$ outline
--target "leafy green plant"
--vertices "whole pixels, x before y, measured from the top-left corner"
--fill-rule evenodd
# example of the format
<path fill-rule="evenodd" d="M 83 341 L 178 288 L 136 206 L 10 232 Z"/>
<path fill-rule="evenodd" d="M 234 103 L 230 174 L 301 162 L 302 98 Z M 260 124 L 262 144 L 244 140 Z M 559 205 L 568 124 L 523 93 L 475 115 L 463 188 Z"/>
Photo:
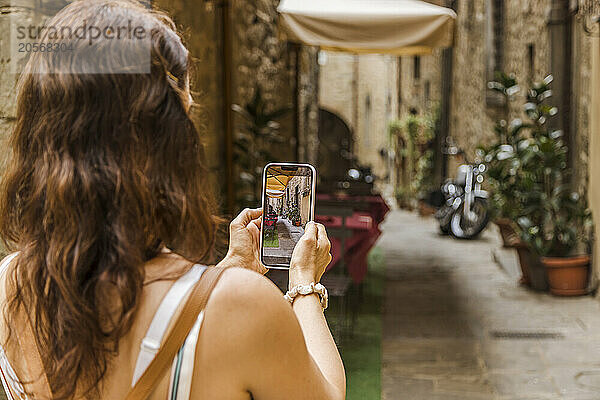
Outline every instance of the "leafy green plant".
<path fill-rule="evenodd" d="M 237 187 L 236 206 L 240 209 L 247 207 L 255 207 L 260 200 L 261 190 L 260 180 L 263 168 L 266 163 L 275 159 L 271 151 L 274 145 L 282 144 L 285 140 L 280 133 L 280 123 L 276 121 L 290 111 L 291 107 L 286 107 L 269 110 L 263 97 L 261 88 L 257 87 L 250 102 L 243 106 L 236 104 L 232 105 L 232 110 L 241 117 L 241 122 L 236 133 L 234 141 L 234 160 L 238 171 L 237 175 L 238 183 Z"/>
<path fill-rule="evenodd" d="M 491 203 L 495 214 L 517 222 L 522 240 L 538 255 L 547 256 L 566 256 L 587 238 L 587 232 L 591 226 L 591 216 L 584 197 L 570 190 L 567 162 L 568 147 L 563 140 L 561 131 L 548 129 L 547 121 L 558 113 L 557 108 L 547 104 L 546 100 L 552 95 L 551 84 L 553 79 L 551 74 L 539 82 L 533 83 L 526 93 L 526 101 L 523 108 L 527 121 L 516 118 L 507 123 L 509 105 L 520 91 L 516 78 L 512 75 L 499 73 L 494 82 L 489 83 L 487 87 L 505 97 L 505 116 L 496 123 L 494 130 L 497 139 L 489 145 L 480 147 L 488 167 L 488 183 L 492 189 Z"/>
<path fill-rule="evenodd" d="M 291 207 L 289 212 L 288 217 L 293 223 L 298 223 L 301 219 L 299 208 L 295 205 Z"/>
<path fill-rule="evenodd" d="M 538 195 L 538 205 L 532 213 L 519 218 L 517 222 L 521 229 L 521 239 L 525 242 L 538 254 L 544 256 L 564 257 L 569 255 L 579 243 L 588 241 L 586 232 L 591 225 L 591 214 L 584 199 L 578 193 L 569 191 L 564 185 L 553 190 L 550 195 L 543 193 Z"/>
<path fill-rule="evenodd" d="M 415 178 L 413 182 L 414 186 L 412 190 L 416 194 L 419 199 L 425 198 L 430 191 L 434 189 L 433 180 L 433 163 L 434 153 L 432 149 L 427 149 L 417 161 Z"/>
<path fill-rule="evenodd" d="M 494 127 L 495 139 L 492 143 L 479 147 L 478 151 L 482 156 L 487 165 L 488 184 L 492 190 L 490 200 L 492 214 L 498 217 L 515 219 L 522 213 L 522 204 L 517 194 L 522 192 L 522 176 L 524 172 L 523 163 L 527 162 L 527 155 L 526 151 L 529 145 L 528 139 L 523 138 L 523 134 L 528 125 L 518 118 L 512 120 L 508 123 L 510 103 L 514 101 L 521 90 L 515 76 L 503 73 L 496 73 L 496 79 L 488 84 L 488 88 L 503 97 L 505 106 L 504 115 L 496 123 Z"/>
<path fill-rule="evenodd" d="M 543 81 L 533 84 L 527 93 L 527 101 L 524 106 L 525 113 L 530 121 L 527 126 L 531 136 L 526 145 L 522 145 L 522 167 L 521 180 L 516 197 L 522 202 L 522 211 L 516 221 L 521 229 L 521 238 L 533 251 L 542 256 L 567 256 L 581 243 L 586 240 L 588 230 L 592 224 L 591 215 L 584 197 L 578 193 L 571 191 L 568 179 L 570 174 L 567 165 L 568 148 L 562 137 L 562 131 L 549 129 L 546 123 L 549 118 L 557 114 L 558 110 L 544 102 L 552 95 L 551 87 L 552 77 L 548 76 Z"/>
<path fill-rule="evenodd" d="M 405 184 L 396 189 L 396 197 L 399 204 L 407 205 L 413 200 L 426 197 L 427 193 L 433 189 L 433 161 L 434 153 L 431 147 L 439 126 L 439 108 L 434 106 L 433 110 L 422 116 L 410 114 L 399 120 L 394 120 L 389 123 L 388 130 L 390 136 L 398 136 L 403 139 L 404 147 L 399 149 L 394 149 L 397 155 L 406 159 Z"/>
<path fill-rule="evenodd" d="M 496 122 L 494 129 L 497 139 L 500 144 L 514 144 L 517 139 L 520 132 L 523 127 L 519 119 L 515 119 L 508 124 L 510 108 L 510 104 L 515 100 L 521 89 L 514 74 L 507 74 L 503 72 L 496 72 L 494 81 L 488 82 L 488 89 L 502 97 L 504 106 L 502 118 Z"/>
<path fill-rule="evenodd" d="M 396 201 L 399 207 L 404 208 L 409 207 L 411 198 L 410 191 L 406 186 L 398 186 L 395 190 L 395 195 Z"/>

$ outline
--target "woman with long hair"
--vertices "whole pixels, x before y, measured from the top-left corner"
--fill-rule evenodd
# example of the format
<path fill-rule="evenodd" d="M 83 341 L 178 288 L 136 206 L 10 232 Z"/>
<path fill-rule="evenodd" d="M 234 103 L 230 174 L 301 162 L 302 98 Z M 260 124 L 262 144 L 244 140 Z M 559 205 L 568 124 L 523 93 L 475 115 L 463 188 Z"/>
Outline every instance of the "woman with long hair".
<path fill-rule="evenodd" d="M 0 190 L 0 234 L 11 254 L 1 265 L 0 302 L 5 323 L 0 328 L 0 372 L 7 394 L 17 399 L 124 399 L 161 345 L 148 339 L 165 337 L 179 313 L 186 290 L 207 268 L 199 264 L 211 262 L 217 222 L 211 188 L 203 159 L 201 139 L 190 117 L 190 57 L 169 17 L 130 0 L 74 1 L 49 21 L 43 33 L 40 40 L 60 51 L 33 53 L 19 79 L 16 126 L 10 138 L 10 153 Z M 150 399 L 344 399 L 345 380 L 342 362 L 325 320 L 319 293 L 296 296 L 291 305 L 263 275 L 266 270 L 257 257 L 261 210 L 244 210 L 230 225 L 229 252 L 218 265 L 226 268 L 169 372 L 155 386 Z M 323 225 L 309 223 L 293 254 L 289 276 L 290 286 L 317 284 L 331 259 L 329 242 Z M 116 27 L 133 26 L 144 40 L 136 44 L 135 36 L 118 43 Z M 81 38 L 71 34 L 84 22 L 92 34 L 91 27 L 99 28 L 102 35 Z"/>

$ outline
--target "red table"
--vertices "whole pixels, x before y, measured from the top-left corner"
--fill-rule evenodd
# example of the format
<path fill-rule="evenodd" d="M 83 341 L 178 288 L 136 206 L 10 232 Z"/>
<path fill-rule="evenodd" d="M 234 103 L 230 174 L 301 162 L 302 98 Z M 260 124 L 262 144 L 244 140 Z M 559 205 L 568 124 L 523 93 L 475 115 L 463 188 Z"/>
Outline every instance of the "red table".
<path fill-rule="evenodd" d="M 332 245 L 332 253 L 333 259 L 327 270 L 341 264 L 345 265 L 348 274 L 356 284 L 363 281 L 367 272 L 367 255 L 380 235 L 379 225 L 389 210 L 388 206 L 380 195 L 362 196 L 317 194 L 315 220 L 325 225 L 328 231 Z"/>

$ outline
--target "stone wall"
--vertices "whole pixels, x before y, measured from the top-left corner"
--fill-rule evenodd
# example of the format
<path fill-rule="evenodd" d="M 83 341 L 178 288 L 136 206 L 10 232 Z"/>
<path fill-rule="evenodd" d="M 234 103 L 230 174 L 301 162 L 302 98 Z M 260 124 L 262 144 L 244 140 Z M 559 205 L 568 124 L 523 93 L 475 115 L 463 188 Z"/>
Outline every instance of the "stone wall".
<path fill-rule="evenodd" d="M 299 50 L 299 64 L 298 73 L 299 73 L 297 98 L 298 106 L 298 118 L 297 122 L 298 126 L 298 161 L 307 162 L 313 165 L 317 162 L 319 147 L 318 131 L 319 125 L 319 79 L 320 69 L 318 63 L 318 48 L 309 46 L 301 46 Z"/>
<path fill-rule="evenodd" d="M 363 55 L 357 56 L 345 53 L 323 52 L 321 59 L 319 91 L 319 106 L 338 115 L 354 133 L 354 152 L 360 164 L 372 166 L 380 190 L 386 190 L 390 175 L 390 161 L 383 155 L 390 147 L 388 132 L 388 123 L 398 117 L 398 57 L 382 55 Z"/>
<path fill-rule="evenodd" d="M 37 27 L 57 10 L 57 4 L 67 3 L 66 1 L 54 2 L 47 0 L 35 1 L 31 0 L 27 1 L 22 1 L 19 3 L 20 7 L 13 6 L 13 2 L 6 0 L 0 0 L 0 7 L 3 7 L 3 11 L 0 15 L 0 140 L 6 139 L 13 127 L 16 113 L 16 84 L 19 77 L 11 67 L 11 39 L 10 29 L 11 19 L 17 19 L 25 24 L 31 24 Z M 0 155 L 1 160 L 7 155 L 2 152 Z M 40 12 L 43 8 L 47 11 L 44 13 Z M 16 62 L 13 58 L 12 62 Z"/>
<path fill-rule="evenodd" d="M 473 0 L 473 5 L 468 5 L 466 0 L 458 0 L 457 5 L 457 13 L 456 36 L 453 61 L 453 72 L 450 117 L 450 131 L 448 136 L 452 137 L 460 147 L 471 153 L 480 141 L 486 141 L 493 137 L 492 128 L 493 122 L 486 110 L 486 86 L 487 78 L 485 49 L 486 45 L 484 32 L 486 19 L 485 0 Z M 455 160 L 450 159 L 450 175 L 455 172 Z"/>
<path fill-rule="evenodd" d="M 502 116 L 502 106 L 494 103 L 493 98 L 488 97 L 487 82 L 493 78 L 488 67 L 491 49 L 488 19 L 490 0 L 457 0 L 457 25 L 456 38 L 453 54 L 453 88 L 451 96 L 450 129 L 449 135 L 466 151 L 469 158 L 473 159 L 475 148 L 480 145 L 494 139 L 493 126 L 496 120 Z M 549 56 L 548 35 L 545 19 L 547 12 L 547 2 L 543 0 L 506 0 L 505 4 L 504 29 L 502 37 L 503 64 L 496 68 L 508 73 L 515 73 L 522 87 L 526 88 L 529 81 L 541 79 L 549 73 Z M 522 97 L 511 105 L 510 118 L 522 116 Z M 449 158 L 449 170 L 452 175 L 459 160 Z M 530 65 L 530 44 L 533 55 L 533 63 Z"/>
<path fill-rule="evenodd" d="M 458 0 L 457 42 L 454 51 L 454 60 L 451 126 L 450 135 L 456 139 L 460 146 L 466 149 L 472 158 L 475 146 L 493 138 L 492 127 L 499 114 L 492 106 L 486 104 L 485 37 L 485 0 Z M 598 192 L 593 183 L 599 174 L 597 164 L 590 166 L 590 151 L 598 155 L 597 145 L 589 142 L 594 136 L 592 121 L 600 112 L 593 83 L 597 84 L 600 73 L 600 65 L 592 66 L 592 54 L 597 54 L 597 41 L 584 33 L 579 20 L 573 15 L 566 16 L 572 25 L 570 78 L 571 102 L 567 109 L 559 107 L 559 113 L 569 113 L 570 125 L 570 151 L 573 188 L 588 196 L 593 210 L 595 223 L 599 224 Z M 505 25 L 503 38 L 504 58 L 503 71 L 517 75 L 522 89 L 521 96 L 511 105 L 510 118 L 522 117 L 525 90 L 531 80 L 540 80 L 546 75 L 555 73 L 551 68 L 552 46 L 548 24 L 550 2 L 545 0 L 506 0 L 505 5 Z M 473 1 L 473 18 L 468 18 L 469 1 Z M 600 270 L 598 260 L 595 264 L 596 276 Z M 599 247 L 597 239 L 595 247 L 597 253 Z"/>
<path fill-rule="evenodd" d="M 388 132 L 388 125 L 390 121 L 397 118 L 398 113 L 397 82 L 398 78 L 397 57 L 376 55 L 360 55 L 358 69 L 358 121 L 356 128 L 355 152 L 361 163 L 372 166 L 374 174 L 379 178 L 377 182 L 382 185 L 387 180 L 390 173 L 390 165 L 387 158 L 382 156 L 391 147 Z"/>
<path fill-rule="evenodd" d="M 592 96 L 594 89 L 591 83 L 593 74 L 600 74 L 597 68 L 594 73 L 592 64 L 593 38 L 585 34 L 580 23 L 575 20 L 573 28 L 573 58 L 571 67 L 574 72 L 572 76 L 571 129 L 575 136 L 574 147 L 570 150 L 574 160 L 572 173 L 576 187 L 580 192 L 587 193 L 589 181 L 593 177 L 588 175 L 588 171 L 590 144 L 590 138 L 593 134 L 591 124 L 592 114 L 597 114 L 600 110 L 594 109 L 592 105 Z"/>
<path fill-rule="evenodd" d="M 416 78 L 416 62 L 414 56 L 405 56 L 400 58 L 400 81 L 399 85 L 400 97 L 399 112 L 400 118 L 408 114 L 409 111 L 414 108 L 421 114 L 428 112 L 439 105 L 441 98 L 441 57 L 442 51 L 436 48 L 431 55 L 424 55 L 419 57 L 420 69 L 418 78 Z"/>
<path fill-rule="evenodd" d="M 10 27 L 9 22 L 10 14 L 0 14 L 0 139 L 5 139 L 12 128 L 14 121 L 16 111 L 15 109 L 16 91 L 15 87 L 17 76 L 10 73 Z M 0 2 L 0 6 L 5 5 L 6 2 Z"/>
<path fill-rule="evenodd" d="M 453 64 L 453 88 L 451 96 L 450 134 L 458 145 L 466 150 L 469 157 L 473 158 L 475 148 L 480 144 L 494 139 L 493 126 L 496 120 L 502 116 L 502 107 L 490 101 L 486 84 L 490 77 L 487 67 L 487 61 L 490 43 L 486 40 L 487 31 L 486 20 L 490 0 L 457 0 L 458 19 Z M 505 5 L 504 32 L 502 37 L 503 49 L 503 64 L 500 69 L 516 75 L 522 88 L 520 97 L 511 104 L 509 118 L 523 117 L 522 106 L 524 102 L 525 90 L 532 80 L 540 80 L 552 72 L 550 68 L 550 43 L 547 22 L 549 2 L 545 0 L 506 0 Z M 571 110 L 558 110 L 571 113 L 571 131 L 574 137 L 571 153 L 575 158 L 574 165 L 580 166 L 573 171 L 575 186 L 584 191 L 587 181 L 587 155 L 589 131 L 589 102 L 590 90 L 588 84 L 590 72 L 589 38 L 582 33 L 579 25 L 574 20 L 572 78 L 572 99 Z M 452 175 L 457 160 L 451 158 L 449 171 Z"/>
<path fill-rule="evenodd" d="M 355 70 L 358 63 L 358 56 L 347 53 L 323 51 L 321 57 L 320 79 L 319 96 L 320 107 L 337 115 L 347 124 L 350 129 L 354 130 L 356 124 L 355 103 L 353 99 L 356 93 L 354 78 Z"/>
<path fill-rule="evenodd" d="M 224 171 L 224 104 L 222 80 L 223 79 L 222 58 L 223 35 L 222 30 L 222 9 L 209 2 L 195 2 L 187 0 L 155 0 L 154 5 L 158 8 L 167 12 L 174 20 L 194 60 L 193 74 L 191 83 L 194 99 L 198 106 L 192 109 L 193 117 L 205 145 L 208 167 L 215 175 L 216 180 L 222 182 L 225 176 Z"/>
<path fill-rule="evenodd" d="M 243 106 L 251 100 L 257 87 L 260 86 L 269 110 L 275 109 L 287 106 L 293 107 L 293 101 L 295 82 L 295 56 L 291 48 L 284 42 L 278 39 L 277 12 L 278 0 L 236 0 L 231 2 L 231 6 L 233 33 L 232 41 L 233 69 L 232 74 L 233 96 L 233 102 Z M 291 111 L 282 120 L 281 134 L 286 137 L 286 145 L 277 150 L 278 161 L 286 161 L 295 159 L 295 146 L 294 115 Z"/>
<path fill-rule="evenodd" d="M 261 89 L 268 111 L 288 106 L 291 110 L 279 120 L 281 124 L 280 133 L 285 137 L 284 144 L 276 144 L 271 153 L 276 157 L 273 161 L 296 161 L 296 134 L 301 139 L 299 153 L 301 160 L 313 162 L 316 157 L 318 115 L 317 100 L 318 69 L 315 49 L 300 47 L 298 69 L 301 77 L 296 83 L 296 48 L 280 38 L 277 22 L 277 0 L 232 0 L 230 4 L 231 64 L 232 103 L 244 106 L 251 100 L 257 88 Z M 225 177 L 225 142 L 224 111 L 232 105 L 224 103 L 223 78 L 223 9 L 219 1 L 199 2 L 188 0 L 157 0 L 158 5 L 172 14 L 180 27 L 196 60 L 195 83 L 196 100 L 201 106 L 196 112 L 196 119 L 206 137 L 207 153 L 211 169 L 216 172 L 221 183 Z M 297 123 L 293 109 L 297 83 L 299 114 Z M 234 135 L 242 122 L 234 113 L 233 128 Z"/>
<path fill-rule="evenodd" d="M 588 197 L 595 221 L 595 240 L 593 249 L 594 257 L 593 257 L 596 282 L 600 279 L 600 239 L 600 224 L 598 216 L 600 215 L 600 114 L 600 38 L 594 38 L 590 40 L 591 69 L 593 72 L 590 77 L 589 85 L 591 94 L 590 109 L 590 123 L 589 170 L 589 184 Z"/>
<path fill-rule="evenodd" d="M 179 0 L 157 0 L 153 3 L 160 9 L 167 11 L 175 20 L 194 59 L 194 75 L 192 81 L 192 89 L 195 99 L 199 106 L 193 109 L 193 115 L 205 143 L 209 168 L 216 172 L 222 171 L 223 150 L 222 103 L 221 77 L 222 69 L 218 67 L 220 63 L 222 40 L 219 19 L 219 10 L 208 3 Z M 23 9 L 12 8 L 9 13 L 0 14 L 0 137 L 5 138 L 12 128 L 12 123 L 15 116 L 15 84 L 19 75 L 12 74 L 9 67 L 10 49 L 9 18 L 14 17 L 16 13 L 24 13 Z M 28 11 L 31 15 L 27 17 L 33 21 L 40 21 L 48 16 Z M 8 5 L 10 1 L 1 1 L 0 6 Z M 40 9 L 40 3 L 35 8 Z"/>
<path fill-rule="evenodd" d="M 494 139 L 493 124 L 502 114 L 502 108 L 489 99 L 486 83 L 490 77 L 487 69 L 489 42 L 485 39 L 489 33 L 486 25 L 487 11 L 491 4 L 491 0 L 457 0 L 457 26 L 455 45 L 453 51 L 453 70 L 449 135 L 473 158 L 476 145 Z M 572 25 L 571 98 L 569 109 L 558 109 L 563 113 L 568 112 L 570 116 L 570 132 L 573 137 L 570 147 L 570 154 L 573 158 L 572 179 L 574 188 L 588 196 L 594 215 L 596 226 L 596 239 L 599 231 L 600 193 L 595 183 L 600 175 L 600 164 L 595 161 L 600 152 L 595 133 L 599 128 L 598 117 L 600 110 L 598 81 L 600 83 L 600 52 L 597 39 L 585 34 L 579 21 L 573 14 L 569 18 Z M 539 80 L 551 73 L 551 45 L 548 18 L 550 0 L 506 0 L 503 36 L 503 61 L 502 70 L 516 75 L 522 88 L 521 96 L 510 106 L 510 118 L 522 117 L 525 90 L 532 80 Z M 421 106 L 418 84 L 411 75 L 411 60 L 403 60 L 401 88 L 404 100 L 402 110 L 407 106 Z M 439 68 L 440 60 L 430 64 L 425 63 L 423 56 L 421 76 L 435 75 L 434 71 Z M 450 158 L 448 172 L 453 176 L 458 160 Z M 600 273 L 599 257 L 594 257 L 596 276 Z M 600 251 L 597 239 L 594 252 Z"/>

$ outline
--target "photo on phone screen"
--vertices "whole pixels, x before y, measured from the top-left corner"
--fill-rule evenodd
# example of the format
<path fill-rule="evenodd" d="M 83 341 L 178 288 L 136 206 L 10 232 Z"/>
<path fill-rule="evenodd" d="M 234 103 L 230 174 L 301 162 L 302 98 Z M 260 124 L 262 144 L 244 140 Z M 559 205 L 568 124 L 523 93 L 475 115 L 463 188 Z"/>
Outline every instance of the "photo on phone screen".
<path fill-rule="evenodd" d="M 265 167 L 263 183 L 263 212 L 261 257 L 263 264 L 269 267 L 289 268 L 292 254 L 297 243 L 303 234 L 306 223 L 313 219 L 314 207 L 314 187 L 315 171 L 312 166 L 305 164 L 270 164 Z"/>

